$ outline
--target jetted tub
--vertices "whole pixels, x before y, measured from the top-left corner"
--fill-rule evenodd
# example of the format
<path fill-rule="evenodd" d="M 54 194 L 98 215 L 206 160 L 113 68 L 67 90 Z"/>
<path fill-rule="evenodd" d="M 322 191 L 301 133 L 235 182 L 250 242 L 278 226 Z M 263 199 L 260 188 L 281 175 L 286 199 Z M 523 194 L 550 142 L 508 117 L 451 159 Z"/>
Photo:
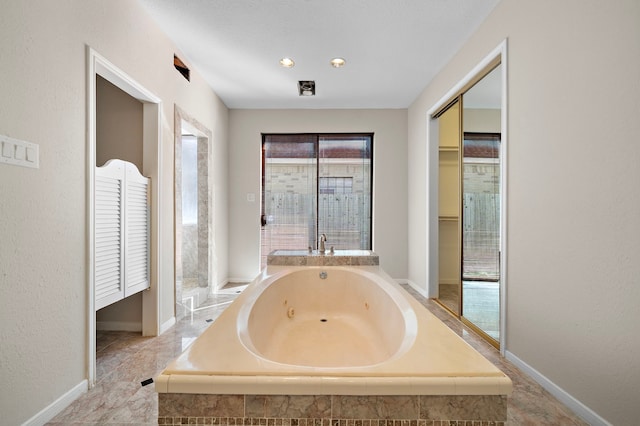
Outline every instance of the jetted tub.
<path fill-rule="evenodd" d="M 407 300 L 397 288 L 385 285 L 378 275 L 361 270 L 349 269 L 305 268 L 275 276 L 251 294 L 240 308 L 237 320 L 237 327 L 240 340 L 246 349 L 265 362 L 289 366 L 305 374 L 320 375 L 330 371 L 343 374 L 362 374 L 373 366 L 392 360 L 407 352 L 415 340 L 417 329 L 416 315 Z"/>
<path fill-rule="evenodd" d="M 154 382 L 159 396 L 159 417 L 187 415 L 175 410 L 175 405 L 183 407 L 193 403 L 179 398 L 179 394 L 196 394 L 248 396 L 263 395 L 396 395 L 481 396 L 500 396 L 506 417 L 506 397 L 513 390 L 510 379 L 415 300 L 378 266 L 268 266 L 193 344 L 166 368 Z M 236 417 L 257 417 L 244 411 Z"/>

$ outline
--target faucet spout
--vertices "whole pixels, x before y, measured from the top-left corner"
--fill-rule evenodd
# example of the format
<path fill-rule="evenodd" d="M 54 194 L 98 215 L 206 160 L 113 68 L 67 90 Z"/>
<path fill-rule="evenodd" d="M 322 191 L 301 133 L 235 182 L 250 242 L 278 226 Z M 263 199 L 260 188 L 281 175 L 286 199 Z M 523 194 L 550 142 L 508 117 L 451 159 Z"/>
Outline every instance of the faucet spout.
<path fill-rule="evenodd" d="M 319 252 L 323 254 L 325 253 L 325 248 L 326 236 L 323 232 L 323 234 L 321 234 L 319 242 Z"/>

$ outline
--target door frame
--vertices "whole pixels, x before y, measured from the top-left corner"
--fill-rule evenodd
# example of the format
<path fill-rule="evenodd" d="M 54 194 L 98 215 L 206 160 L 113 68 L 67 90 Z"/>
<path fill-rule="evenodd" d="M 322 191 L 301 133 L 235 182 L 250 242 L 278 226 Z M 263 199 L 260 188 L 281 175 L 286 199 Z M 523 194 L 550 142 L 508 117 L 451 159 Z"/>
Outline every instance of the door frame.
<path fill-rule="evenodd" d="M 488 54 L 427 111 L 427 167 L 429 171 L 427 175 L 427 245 L 428 257 L 426 275 L 428 279 L 428 298 L 438 298 L 438 144 L 439 136 L 438 119 L 433 117 L 455 98 L 466 91 L 489 71 L 493 64 L 498 62 L 502 64 L 501 89 L 502 87 L 501 116 L 500 173 L 501 177 L 500 186 L 500 215 L 501 219 L 500 230 L 500 279 L 499 283 L 500 295 L 500 353 L 504 356 L 507 347 L 506 334 L 507 264 L 507 174 L 508 124 L 507 103 L 508 95 L 507 88 L 508 74 L 507 39 L 505 39 Z"/>
<path fill-rule="evenodd" d="M 178 206 L 182 201 L 181 191 L 176 185 L 182 181 L 182 170 L 178 171 L 178 165 L 181 161 L 182 157 L 181 151 L 182 147 L 183 128 L 187 127 L 197 139 L 198 149 L 206 149 L 206 175 L 202 176 L 202 171 L 198 163 L 198 179 L 206 176 L 206 185 L 205 189 L 206 197 L 206 240 L 207 253 L 206 258 L 206 270 L 209 284 L 207 294 L 215 293 L 219 290 L 215 274 L 218 269 L 215 257 L 211 254 L 215 239 L 215 227 L 213 221 L 214 202 L 211 189 L 213 185 L 211 169 L 213 162 L 213 132 L 176 104 L 174 104 L 174 160 L 173 164 L 174 180 L 174 196 L 173 205 L 174 217 L 173 226 L 174 248 L 174 315 L 177 321 L 182 316 L 177 305 L 182 303 L 182 288 L 178 289 L 178 278 L 183 279 L 180 275 L 182 267 L 177 244 L 181 244 L 182 213 L 178 214 Z M 199 222 L 199 226 L 204 225 Z M 201 190 L 202 186 L 198 185 Z"/>
<path fill-rule="evenodd" d="M 96 156 L 96 75 L 100 76 L 142 103 L 143 107 L 143 175 L 151 178 L 151 188 L 150 195 L 151 201 L 150 254 L 150 288 L 142 292 L 142 334 L 146 336 L 154 336 L 161 333 L 159 310 L 161 294 L 160 289 L 163 284 L 160 279 L 159 261 L 162 247 L 161 240 L 161 193 L 160 188 L 162 166 L 161 129 L 162 101 L 156 96 L 89 46 L 87 46 L 87 197 L 87 281 L 88 285 L 87 336 L 87 376 L 90 389 L 96 384 L 96 349 L 95 336 L 96 332 L 95 287 L 94 237 L 95 213 L 94 195 Z"/>

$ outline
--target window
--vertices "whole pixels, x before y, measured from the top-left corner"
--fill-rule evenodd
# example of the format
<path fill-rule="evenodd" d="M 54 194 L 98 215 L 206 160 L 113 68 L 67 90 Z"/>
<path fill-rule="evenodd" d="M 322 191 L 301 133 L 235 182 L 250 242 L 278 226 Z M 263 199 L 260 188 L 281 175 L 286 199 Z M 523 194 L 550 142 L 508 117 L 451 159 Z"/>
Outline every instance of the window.
<path fill-rule="evenodd" d="M 265 266 L 268 253 L 277 249 L 296 249 L 317 248 L 318 235 L 327 235 L 327 248 L 332 246 L 336 249 L 371 249 L 372 150 L 373 134 L 263 134 L 262 157 L 262 205 L 261 264 Z"/>
<path fill-rule="evenodd" d="M 353 177 L 319 177 L 319 194 L 337 194 L 352 193 L 353 185 Z"/>

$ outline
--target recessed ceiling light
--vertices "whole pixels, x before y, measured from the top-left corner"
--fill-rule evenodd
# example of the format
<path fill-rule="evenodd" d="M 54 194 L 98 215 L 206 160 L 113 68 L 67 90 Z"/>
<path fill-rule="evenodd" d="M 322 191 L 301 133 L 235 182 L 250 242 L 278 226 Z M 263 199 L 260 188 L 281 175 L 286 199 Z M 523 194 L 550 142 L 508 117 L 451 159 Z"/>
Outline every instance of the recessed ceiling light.
<path fill-rule="evenodd" d="M 280 62 L 280 65 L 286 68 L 292 68 L 295 64 L 294 60 L 290 58 L 286 57 L 281 59 L 280 58 L 279 64 Z"/>
<path fill-rule="evenodd" d="M 331 59 L 330 63 L 332 67 L 337 68 L 343 67 L 346 63 L 345 59 L 338 57 Z"/>

